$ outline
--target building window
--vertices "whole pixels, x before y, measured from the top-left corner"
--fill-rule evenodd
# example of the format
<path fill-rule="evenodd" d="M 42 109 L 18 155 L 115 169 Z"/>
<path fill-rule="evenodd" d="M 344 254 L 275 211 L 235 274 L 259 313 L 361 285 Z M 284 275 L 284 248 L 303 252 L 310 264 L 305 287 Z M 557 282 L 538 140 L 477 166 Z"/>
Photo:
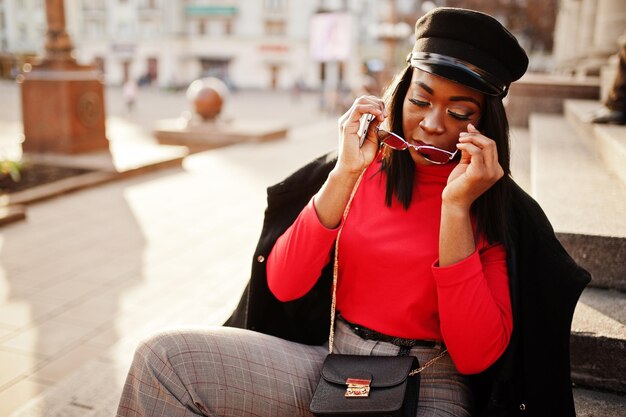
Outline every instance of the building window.
<path fill-rule="evenodd" d="M 91 39 L 95 39 L 102 38 L 105 34 L 105 25 L 104 21 L 100 20 L 92 19 L 94 20 L 89 20 L 85 19 L 83 22 L 83 28 L 82 32 L 84 36 Z"/>
<path fill-rule="evenodd" d="M 284 36 L 286 33 L 286 22 L 283 20 L 265 20 L 265 34 L 269 36 Z"/>
<path fill-rule="evenodd" d="M 230 19 L 226 19 L 224 23 L 224 34 L 227 35 L 232 35 L 233 33 L 233 21 Z"/>
<path fill-rule="evenodd" d="M 101 11 L 105 10 L 105 5 L 103 0 L 84 0 L 82 4 L 82 6 L 83 10 L 88 11 Z"/>
<path fill-rule="evenodd" d="M 94 57 L 93 62 L 92 64 L 102 73 L 104 74 L 105 72 L 105 61 L 104 57 L 99 56 L 95 56 L 97 57 Z"/>
<path fill-rule="evenodd" d="M 139 3 L 139 8 L 142 9 L 158 9 L 160 6 L 160 1 L 156 0 L 140 0 Z"/>
<path fill-rule="evenodd" d="M 264 7 L 266 12 L 282 12 L 286 10 L 287 4 L 287 0 L 264 0 Z"/>

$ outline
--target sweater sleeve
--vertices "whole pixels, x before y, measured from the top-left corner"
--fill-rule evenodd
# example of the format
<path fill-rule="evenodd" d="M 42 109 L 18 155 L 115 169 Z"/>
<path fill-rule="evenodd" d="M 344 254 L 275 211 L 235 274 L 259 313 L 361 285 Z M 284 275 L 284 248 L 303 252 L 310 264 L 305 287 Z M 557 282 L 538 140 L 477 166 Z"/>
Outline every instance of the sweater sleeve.
<path fill-rule="evenodd" d="M 457 263 L 444 267 L 439 267 L 436 261 L 432 268 L 437 286 L 441 332 L 451 357 L 460 373 L 469 374 L 481 372 L 495 362 L 505 350 L 509 342 L 512 330 L 512 315 L 506 259 L 506 253 L 502 245 L 494 245 L 475 252 L 467 258 Z"/>
<path fill-rule="evenodd" d="M 291 301 L 301 297 L 311 290 L 320 276 L 322 270 L 330 260 L 330 253 L 340 228 L 330 229 L 326 228 L 319 220 L 314 204 L 314 198 L 312 198 L 299 215 L 293 224 L 280 236 L 267 259 L 266 267 L 269 290 L 281 301 Z"/>

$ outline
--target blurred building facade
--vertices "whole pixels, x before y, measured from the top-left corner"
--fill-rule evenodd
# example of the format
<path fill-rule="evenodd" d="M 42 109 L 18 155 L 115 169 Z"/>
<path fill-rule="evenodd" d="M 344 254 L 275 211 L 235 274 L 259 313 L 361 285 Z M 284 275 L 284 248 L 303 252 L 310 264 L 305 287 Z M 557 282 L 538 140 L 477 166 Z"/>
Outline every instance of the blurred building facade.
<path fill-rule="evenodd" d="M 366 28 L 381 18 L 387 8 L 374 0 L 300 0 L 65 0 L 67 29 L 75 45 L 75 56 L 80 63 L 97 65 L 104 73 L 106 84 L 120 85 L 131 77 L 141 84 L 154 83 L 162 87 L 184 86 L 198 77 L 217 76 L 232 86 L 243 88 L 291 88 L 296 82 L 316 89 L 326 79 L 348 80 L 358 78 L 364 48 L 373 49 L 370 55 L 378 53 Z M 0 0 L 0 58 L 2 62 L 2 76 L 11 78 L 27 59 L 42 51 L 45 28 L 45 0 Z M 329 59 L 324 63 L 312 56 L 309 36 L 312 17 L 320 12 L 326 12 L 349 17 L 347 28 L 341 28 L 350 44 L 345 56 Z"/>
<path fill-rule="evenodd" d="M 103 71 L 107 85 L 122 85 L 129 77 L 143 84 L 153 84 L 165 88 L 185 87 L 192 80 L 206 76 L 217 76 L 233 87 L 247 89 L 289 89 L 295 86 L 317 89 L 358 89 L 367 77 L 384 84 L 386 77 L 401 65 L 412 44 L 413 23 L 428 9 L 443 5 L 472 8 L 493 14 L 522 39 L 526 48 L 549 50 L 552 46 L 552 33 L 558 0 L 208 0 L 65 0 L 67 29 L 75 45 L 75 56 L 80 63 L 96 65 Z M 10 77 L 37 53 L 41 53 L 45 32 L 45 0 L 0 0 L 0 76 Z"/>
<path fill-rule="evenodd" d="M 42 50 L 45 33 L 45 13 L 42 0 L 0 0 L 0 78 L 14 78 L 25 63 L 33 61 L 38 51 Z"/>

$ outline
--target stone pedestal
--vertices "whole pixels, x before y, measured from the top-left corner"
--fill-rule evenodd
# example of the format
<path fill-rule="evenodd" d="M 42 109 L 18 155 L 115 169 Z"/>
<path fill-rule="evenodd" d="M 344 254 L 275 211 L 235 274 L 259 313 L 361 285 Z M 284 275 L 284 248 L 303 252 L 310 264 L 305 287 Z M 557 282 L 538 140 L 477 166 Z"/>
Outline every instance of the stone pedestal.
<path fill-rule="evenodd" d="M 23 122 L 25 139 L 23 147 L 24 152 L 39 153 L 53 153 L 72 154 L 107 149 L 109 145 L 105 133 L 105 113 L 102 81 L 99 72 L 87 67 L 75 66 L 69 69 L 65 66 L 48 65 L 44 64 L 25 74 L 21 85 Z"/>
<path fill-rule="evenodd" d="M 160 144 L 185 146 L 192 152 L 201 151 L 243 142 L 263 142 L 277 139 L 285 138 L 288 132 L 288 126 L 282 122 L 260 119 L 245 119 L 229 120 L 221 119 L 210 121 L 190 121 L 181 118 L 177 119 L 167 119 L 158 121 L 154 134 Z"/>
<path fill-rule="evenodd" d="M 71 154 L 108 149 L 109 144 L 105 134 L 105 113 L 103 87 L 100 73 L 90 66 L 79 65 L 72 55 L 72 44 L 69 36 L 65 30 L 64 0 L 45 0 L 47 27 L 45 47 L 46 52 L 41 62 L 33 66 L 32 71 L 19 75 L 22 97 L 22 115 L 25 139 L 22 150 L 31 153 L 50 153 Z"/>

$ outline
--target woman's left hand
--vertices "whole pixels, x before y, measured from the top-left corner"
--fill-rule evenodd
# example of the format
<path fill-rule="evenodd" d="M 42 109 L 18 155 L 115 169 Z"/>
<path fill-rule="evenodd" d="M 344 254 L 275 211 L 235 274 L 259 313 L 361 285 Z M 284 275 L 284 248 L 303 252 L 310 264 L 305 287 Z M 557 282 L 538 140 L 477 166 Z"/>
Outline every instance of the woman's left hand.
<path fill-rule="evenodd" d="M 462 132 L 457 147 L 461 152 L 461 160 L 450 174 L 442 196 L 444 204 L 464 210 L 469 210 L 473 202 L 501 178 L 503 177 L 504 172 L 498 161 L 498 155 L 495 141 L 481 134 L 473 125 L 469 124 L 466 132 Z"/>

